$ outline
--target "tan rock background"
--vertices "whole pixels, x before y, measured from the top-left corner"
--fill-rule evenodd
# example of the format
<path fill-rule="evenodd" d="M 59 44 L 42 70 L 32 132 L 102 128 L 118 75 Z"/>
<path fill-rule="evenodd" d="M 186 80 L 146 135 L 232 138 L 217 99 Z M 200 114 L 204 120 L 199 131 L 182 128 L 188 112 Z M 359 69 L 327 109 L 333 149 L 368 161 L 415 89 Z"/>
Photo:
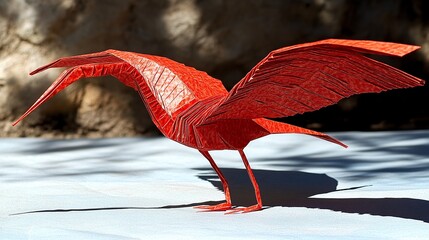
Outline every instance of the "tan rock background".
<path fill-rule="evenodd" d="M 347 1 L 343 0 L 310 0 L 296 1 L 274 0 L 143 0 L 62 0 L 0 0 L 0 136 L 40 136 L 73 137 L 130 136 L 156 133 L 138 94 L 111 78 L 81 80 L 40 108 L 16 127 L 11 127 L 11 122 L 26 110 L 58 75 L 61 70 L 50 70 L 33 77 L 26 75 L 30 71 L 59 57 L 105 50 L 111 48 L 166 56 L 205 71 L 214 76 L 223 80 L 229 89 L 255 64 L 271 50 L 288 45 L 327 38 L 373 39 L 421 45 L 423 49 L 403 59 L 379 58 L 423 79 L 429 80 L 429 5 L 428 1 L 384 0 Z M 322 130 L 372 130 L 429 128 L 428 87 L 403 91 L 396 91 L 384 94 L 354 97 L 321 111 L 291 118 L 287 122 Z"/>

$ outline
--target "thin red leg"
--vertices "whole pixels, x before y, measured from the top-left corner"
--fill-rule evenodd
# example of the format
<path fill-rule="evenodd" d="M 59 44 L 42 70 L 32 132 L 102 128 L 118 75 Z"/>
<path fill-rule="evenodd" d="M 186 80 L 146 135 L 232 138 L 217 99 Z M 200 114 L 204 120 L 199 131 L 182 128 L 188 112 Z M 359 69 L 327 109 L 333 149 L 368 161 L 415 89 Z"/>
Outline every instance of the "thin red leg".
<path fill-rule="evenodd" d="M 239 150 L 240 155 L 248 173 L 250 179 L 253 185 L 255 191 L 255 195 L 257 202 L 257 204 L 248 207 L 242 208 L 238 208 L 228 212 L 228 214 L 231 213 L 243 212 L 243 213 L 261 210 L 263 205 L 262 206 L 262 201 L 258 184 L 253 172 L 243 150 Z"/>
<path fill-rule="evenodd" d="M 206 151 L 200 151 L 201 154 L 208 160 L 212 167 L 214 169 L 222 183 L 224 190 L 226 202 L 219 204 L 211 206 L 209 205 L 196 206 L 195 208 L 202 209 L 209 211 L 223 211 L 228 210 L 232 208 L 232 204 L 230 194 L 229 187 L 227 181 L 225 177 L 214 161 L 210 154 Z"/>

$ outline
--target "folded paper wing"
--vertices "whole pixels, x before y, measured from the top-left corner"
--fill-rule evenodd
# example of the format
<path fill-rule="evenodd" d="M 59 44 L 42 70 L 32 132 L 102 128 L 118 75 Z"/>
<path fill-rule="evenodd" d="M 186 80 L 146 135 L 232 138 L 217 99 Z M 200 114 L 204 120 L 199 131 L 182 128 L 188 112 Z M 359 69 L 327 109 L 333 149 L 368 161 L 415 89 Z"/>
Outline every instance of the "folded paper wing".
<path fill-rule="evenodd" d="M 279 49 L 272 52 L 260 62 L 238 83 L 234 87 L 226 98 L 207 118 L 207 122 L 215 121 L 221 119 L 233 119 L 280 118 L 313 111 L 336 103 L 340 100 L 355 94 L 364 93 L 377 93 L 386 90 L 424 85 L 424 81 L 395 68 L 363 56 L 359 52 L 372 54 L 402 56 L 419 48 L 418 46 L 382 42 L 328 39 L 323 41 L 292 46 Z"/>

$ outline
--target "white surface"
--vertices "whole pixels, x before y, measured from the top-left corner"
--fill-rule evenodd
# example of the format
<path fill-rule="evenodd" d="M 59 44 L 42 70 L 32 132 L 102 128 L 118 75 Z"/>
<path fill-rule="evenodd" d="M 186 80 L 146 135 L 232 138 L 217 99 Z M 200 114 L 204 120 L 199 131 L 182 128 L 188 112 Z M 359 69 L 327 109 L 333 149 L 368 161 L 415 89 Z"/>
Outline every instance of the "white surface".
<path fill-rule="evenodd" d="M 245 150 L 251 165 L 255 170 L 267 208 L 262 211 L 246 214 L 225 215 L 221 212 L 200 213 L 191 207 L 200 203 L 223 200 L 223 193 L 212 184 L 214 177 L 208 163 L 197 151 L 163 138 L 141 138 L 57 141 L 38 139 L 0 139 L 0 239 L 351 239 L 429 239 L 429 130 L 412 132 L 342 133 L 332 134 L 350 146 L 346 149 L 308 136 L 292 135 L 279 135 L 266 137 L 252 142 Z M 211 153 L 232 184 L 234 201 L 239 204 L 246 204 L 253 200 L 244 168 L 237 152 L 227 151 L 217 151 Z M 39 210 L 43 212 L 16 215 L 12 214 Z"/>

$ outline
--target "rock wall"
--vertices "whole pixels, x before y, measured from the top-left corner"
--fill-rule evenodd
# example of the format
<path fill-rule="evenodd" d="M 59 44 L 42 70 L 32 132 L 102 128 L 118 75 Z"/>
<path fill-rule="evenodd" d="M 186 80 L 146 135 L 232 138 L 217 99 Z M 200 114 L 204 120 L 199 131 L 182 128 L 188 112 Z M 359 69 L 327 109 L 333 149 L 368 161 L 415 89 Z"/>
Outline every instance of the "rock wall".
<path fill-rule="evenodd" d="M 383 40 L 422 45 L 422 50 L 402 59 L 381 59 L 421 78 L 428 79 L 429 43 L 429 5 L 427 1 L 386 0 L 347 1 L 343 0 L 311 0 L 295 1 L 273 0 L 210 0 L 123 0 L 119 1 L 109 0 L 16 0 L 10 1 L 0 0 L 0 136 L 40 136 L 73 137 L 130 136 L 157 132 L 136 92 L 123 86 L 112 78 L 81 80 L 47 103 L 16 127 L 11 127 L 10 123 L 28 108 L 56 77 L 61 70 L 50 70 L 32 77 L 26 74 L 32 70 L 59 57 L 105 50 L 111 48 L 166 56 L 202 70 L 224 81 L 229 89 L 255 64 L 271 50 L 288 45 L 327 38 L 345 38 Z M 429 127 L 429 110 L 425 106 L 409 106 L 418 101 L 427 103 L 429 90 L 425 88 L 375 95 L 354 97 L 318 112 L 290 118 L 289 122 L 308 127 L 325 130 L 358 130 L 420 128 Z"/>

